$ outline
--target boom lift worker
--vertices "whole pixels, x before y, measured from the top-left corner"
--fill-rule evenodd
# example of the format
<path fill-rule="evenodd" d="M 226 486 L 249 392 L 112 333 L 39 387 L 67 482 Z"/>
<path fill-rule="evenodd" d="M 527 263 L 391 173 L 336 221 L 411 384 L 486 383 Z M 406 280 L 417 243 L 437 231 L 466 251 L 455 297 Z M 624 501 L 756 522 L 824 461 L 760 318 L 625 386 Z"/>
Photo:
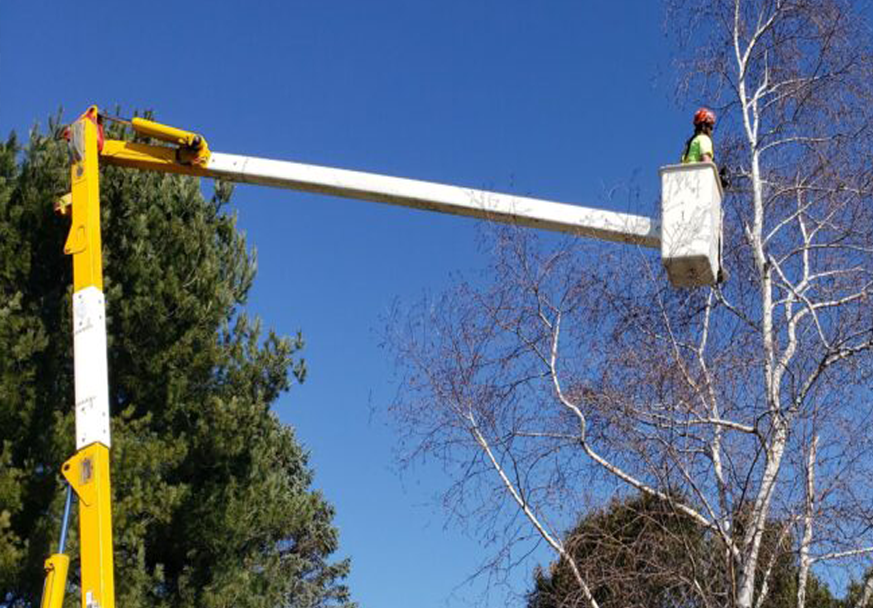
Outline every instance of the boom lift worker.
<path fill-rule="evenodd" d="M 681 159 L 682 164 L 705 162 L 714 163 L 714 148 L 712 140 L 712 134 L 715 126 L 716 116 L 712 110 L 704 107 L 698 109 L 693 118 L 695 132 L 687 141 Z M 724 189 L 730 188 L 730 177 L 726 166 L 720 166 L 718 172 L 719 177 Z"/>
<path fill-rule="evenodd" d="M 704 107 L 697 110 L 693 118 L 693 122 L 695 130 L 694 134 L 687 141 L 681 159 L 681 163 L 714 162 L 714 151 L 712 139 L 712 134 L 716 121 L 715 113 L 709 109 Z"/>
<path fill-rule="evenodd" d="M 707 162 L 714 164 L 714 148 L 712 140 L 712 135 L 716 121 L 716 114 L 706 107 L 702 107 L 694 113 L 693 121 L 695 132 L 686 142 L 681 160 L 682 164 Z M 722 254 L 720 241 L 719 246 L 719 267 L 716 282 L 721 283 L 727 281 L 729 274 L 721 260 Z M 725 166 L 717 172 L 723 188 L 727 188 L 729 184 Z"/>

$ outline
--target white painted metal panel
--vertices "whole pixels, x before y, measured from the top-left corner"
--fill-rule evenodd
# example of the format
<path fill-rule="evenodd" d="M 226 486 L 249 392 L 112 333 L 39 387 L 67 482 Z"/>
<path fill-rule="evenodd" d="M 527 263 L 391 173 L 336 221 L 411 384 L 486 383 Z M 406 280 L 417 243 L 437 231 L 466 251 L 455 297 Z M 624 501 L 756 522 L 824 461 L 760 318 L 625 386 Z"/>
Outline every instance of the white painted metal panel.
<path fill-rule="evenodd" d="M 718 277 L 722 228 L 722 194 L 721 183 L 715 165 L 710 163 L 693 163 L 667 166 L 660 168 L 662 187 L 661 247 L 662 260 L 672 284 L 678 287 L 690 287 L 715 283 Z"/>
<path fill-rule="evenodd" d="M 73 294 L 73 320 L 76 417 L 76 446 L 78 450 L 96 442 L 111 448 L 109 413 L 105 305 L 104 294 L 92 285 Z"/>
<path fill-rule="evenodd" d="M 532 198 L 403 178 L 298 163 L 219 153 L 212 153 L 207 168 L 211 176 L 228 180 L 379 202 L 484 219 L 612 241 L 631 243 L 653 248 L 661 246 L 658 221 L 647 217 L 588 208 Z"/>

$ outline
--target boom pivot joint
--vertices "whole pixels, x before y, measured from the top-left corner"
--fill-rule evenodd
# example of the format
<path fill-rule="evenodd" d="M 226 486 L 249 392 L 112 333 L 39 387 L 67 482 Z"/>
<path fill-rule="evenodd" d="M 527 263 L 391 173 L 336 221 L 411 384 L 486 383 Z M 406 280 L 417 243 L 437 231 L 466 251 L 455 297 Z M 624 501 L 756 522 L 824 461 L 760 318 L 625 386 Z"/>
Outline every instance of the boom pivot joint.
<path fill-rule="evenodd" d="M 164 145 L 107 139 L 100 150 L 100 161 L 110 164 L 124 167 L 201 176 L 206 176 L 205 171 L 211 155 L 206 138 L 197 133 L 177 128 L 144 118 L 134 117 L 130 121 L 110 118 L 128 125 L 139 135 L 170 144 Z"/>
<path fill-rule="evenodd" d="M 205 166 L 209 158 L 210 152 L 206 139 L 200 134 L 180 129 L 143 118 L 136 117 L 131 120 L 131 126 L 139 134 L 175 145 L 177 163 L 185 165 L 194 165 Z"/>

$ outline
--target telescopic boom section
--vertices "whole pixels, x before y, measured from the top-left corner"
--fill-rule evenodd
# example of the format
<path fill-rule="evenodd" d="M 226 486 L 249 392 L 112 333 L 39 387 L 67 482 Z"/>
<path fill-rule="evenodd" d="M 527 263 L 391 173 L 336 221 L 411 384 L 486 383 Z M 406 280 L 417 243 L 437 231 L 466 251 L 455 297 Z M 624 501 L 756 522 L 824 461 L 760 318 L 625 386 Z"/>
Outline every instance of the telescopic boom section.
<path fill-rule="evenodd" d="M 651 248 L 660 248 L 659 224 L 651 218 L 508 194 L 356 171 L 230 154 L 210 152 L 203 136 L 140 119 L 133 119 L 132 126 L 138 133 L 179 145 L 171 147 L 107 140 L 100 160 L 114 165 L 217 178 L 235 182 L 247 183 L 384 203 L 519 225 L 604 240 L 630 243 Z"/>
<path fill-rule="evenodd" d="M 507 194 L 430 182 L 327 167 L 213 152 L 206 166 L 207 175 L 233 181 L 326 194 L 347 198 L 372 201 L 507 223 L 605 240 L 631 243 L 654 248 L 661 246 L 656 222 L 650 218 Z"/>

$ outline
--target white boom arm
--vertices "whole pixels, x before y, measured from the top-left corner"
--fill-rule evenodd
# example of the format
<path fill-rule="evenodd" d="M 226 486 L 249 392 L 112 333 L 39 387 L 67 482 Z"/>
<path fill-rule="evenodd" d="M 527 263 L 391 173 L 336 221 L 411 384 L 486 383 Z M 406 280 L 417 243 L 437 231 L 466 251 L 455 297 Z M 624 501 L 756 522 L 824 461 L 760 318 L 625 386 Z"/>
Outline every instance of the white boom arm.
<path fill-rule="evenodd" d="M 648 217 L 583 207 L 527 197 L 384 175 L 239 155 L 211 152 L 202 136 L 140 118 L 133 118 L 129 124 L 140 134 L 173 144 L 173 147 L 148 145 L 129 141 L 106 140 L 100 159 L 115 165 L 195 175 L 378 202 L 483 219 L 610 241 L 628 243 L 661 250 L 662 260 L 673 286 L 688 287 L 715 284 L 721 273 L 721 185 L 715 166 L 711 162 L 661 167 L 662 192 L 660 221 Z"/>
<path fill-rule="evenodd" d="M 207 175 L 227 180 L 359 199 L 521 225 L 604 240 L 631 243 L 650 248 L 659 248 L 661 243 L 659 222 L 647 217 L 596 209 L 532 198 L 423 181 L 313 165 L 213 152 L 205 167 Z"/>

